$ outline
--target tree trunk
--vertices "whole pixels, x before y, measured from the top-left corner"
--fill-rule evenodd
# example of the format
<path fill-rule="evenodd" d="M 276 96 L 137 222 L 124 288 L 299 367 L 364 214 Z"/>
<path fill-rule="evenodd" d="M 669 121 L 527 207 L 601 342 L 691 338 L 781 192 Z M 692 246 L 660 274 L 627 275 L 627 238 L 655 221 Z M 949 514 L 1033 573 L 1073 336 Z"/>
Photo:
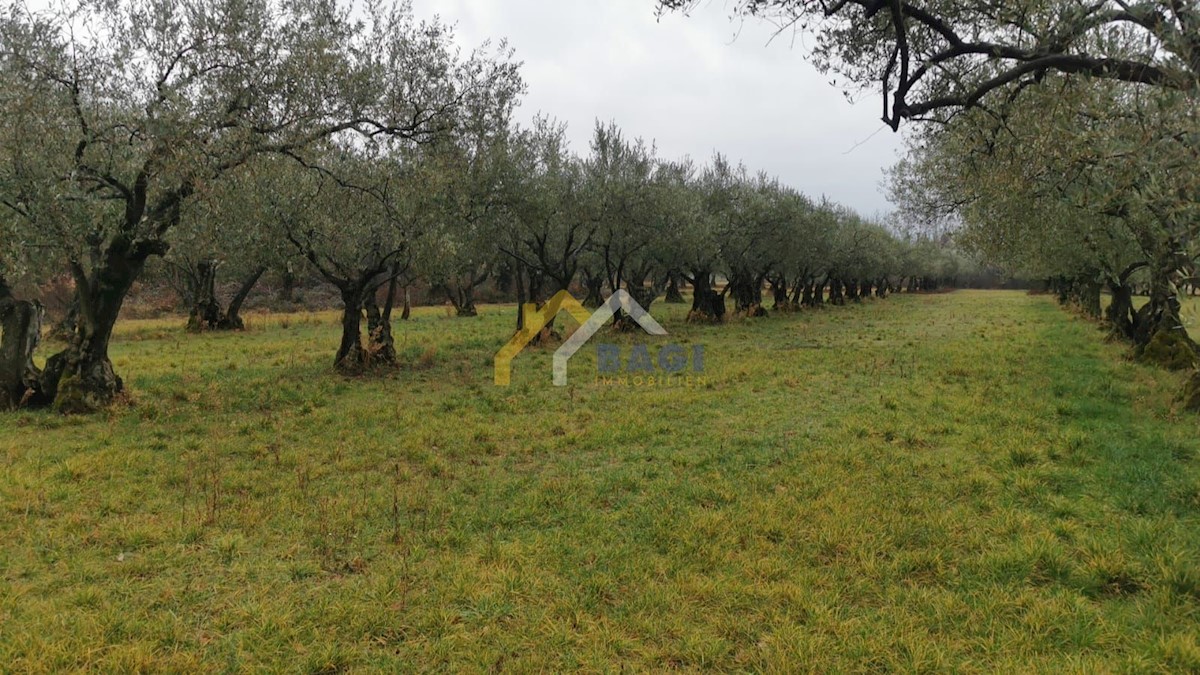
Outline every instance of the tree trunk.
<path fill-rule="evenodd" d="M 1125 283 L 1109 281 L 1109 287 L 1111 294 L 1111 301 L 1105 313 L 1106 320 L 1115 333 L 1128 340 L 1133 340 L 1135 336 L 1135 326 L 1134 321 L 1135 313 L 1132 300 L 1132 289 Z"/>
<path fill-rule="evenodd" d="M 766 311 L 761 304 L 761 280 L 755 278 L 753 274 L 742 270 L 731 270 L 728 286 L 729 293 L 733 298 L 736 311 L 750 317 L 757 317 L 766 316 Z"/>
<path fill-rule="evenodd" d="M 399 288 L 399 267 L 398 265 L 393 268 L 391 277 L 388 283 L 388 288 L 385 300 L 382 319 L 390 325 L 393 310 L 395 302 L 396 295 Z"/>
<path fill-rule="evenodd" d="M 474 289 L 485 282 L 491 275 L 491 269 L 486 269 L 481 273 L 476 273 L 478 268 L 465 274 L 450 275 L 450 280 L 437 286 L 454 308 L 457 317 L 476 317 L 478 313 L 475 302 Z"/>
<path fill-rule="evenodd" d="M 390 320 L 390 308 L 385 312 L 381 312 L 376 299 L 374 290 L 366 293 L 364 300 L 364 307 L 367 319 L 368 343 L 364 361 L 366 365 L 392 365 L 396 363 L 396 355 Z"/>
<path fill-rule="evenodd" d="M 296 298 L 297 276 L 289 269 L 285 269 L 280 275 L 281 284 L 278 296 L 280 301 L 289 304 L 295 304 Z"/>
<path fill-rule="evenodd" d="M 789 286 L 785 278 L 781 276 L 771 280 L 771 285 L 774 303 L 772 308 L 777 311 L 792 311 L 794 308 L 789 293 Z"/>
<path fill-rule="evenodd" d="M 724 320 L 726 311 L 724 294 L 717 293 L 711 286 L 711 272 L 702 271 L 695 274 L 689 281 L 693 287 L 693 299 L 692 308 L 688 316 L 689 321 L 718 323 Z"/>
<path fill-rule="evenodd" d="M 518 296 L 517 311 L 517 331 L 523 330 L 525 323 L 524 310 L 526 304 L 536 303 L 540 306 L 541 300 L 540 296 L 543 283 L 543 279 L 539 273 L 524 265 L 517 273 Z M 545 327 L 552 330 L 553 320 Z"/>
<path fill-rule="evenodd" d="M 266 267 L 258 267 L 245 279 L 232 298 L 227 308 L 223 313 L 216 327 L 222 330 L 245 330 L 245 325 L 240 316 L 240 310 L 246 299 L 266 270 Z"/>
<path fill-rule="evenodd" d="M 1173 370 L 1181 370 L 1194 367 L 1197 363 L 1197 347 L 1188 334 L 1180 315 L 1181 305 L 1177 293 L 1177 282 L 1180 275 L 1176 247 L 1171 246 L 1150 265 L 1150 300 L 1137 314 L 1135 339 L 1139 356 L 1142 360 Z"/>
<path fill-rule="evenodd" d="M 45 396 L 53 400 L 55 409 L 66 414 L 90 413 L 111 405 L 124 390 L 123 380 L 115 374 L 108 352 L 109 343 L 124 300 L 133 284 L 140 275 L 149 256 L 165 254 L 167 247 L 164 242 L 152 240 L 135 242 L 121 236 L 110 243 L 90 275 L 79 264 L 73 264 L 73 273 L 80 302 L 80 320 L 69 348 L 49 358 L 39 383 Z"/>
<path fill-rule="evenodd" d="M 460 318 L 468 318 L 478 316 L 478 310 L 473 299 L 469 297 L 465 298 L 464 302 L 456 308 L 456 316 Z"/>
<path fill-rule="evenodd" d="M 343 303 L 342 330 L 341 342 L 335 358 L 334 366 L 337 371 L 347 375 L 357 375 L 362 373 L 366 358 L 361 339 L 362 306 L 364 293 L 362 287 L 349 285 L 340 290 Z"/>
<path fill-rule="evenodd" d="M 517 303 L 516 332 L 523 330 L 525 323 L 524 306 L 528 299 L 525 282 L 525 276 L 523 268 L 518 268 L 515 275 Z"/>
<path fill-rule="evenodd" d="M 790 293 L 790 303 L 793 308 L 798 310 L 804 306 L 804 290 L 807 285 L 803 276 L 797 278 L 793 284 Z"/>
<path fill-rule="evenodd" d="M 1090 276 L 1079 281 L 1079 302 L 1081 310 L 1089 317 L 1094 318 L 1100 318 L 1102 314 L 1101 301 L 1101 283 Z"/>
<path fill-rule="evenodd" d="M 812 307 L 816 305 L 814 298 L 815 290 L 814 292 L 815 282 L 810 280 L 804 282 L 800 291 L 801 295 L 800 301 L 800 305 L 806 307 Z"/>
<path fill-rule="evenodd" d="M 406 321 L 410 319 L 411 313 L 411 304 L 410 287 L 406 285 L 403 288 L 403 303 L 401 316 L 401 320 Z"/>
<path fill-rule="evenodd" d="M 188 321 L 187 329 L 192 332 L 198 332 L 217 328 L 221 318 L 221 308 L 216 298 L 215 285 L 218 262 L 214 260 L 206 260 L 198 263 L 194 272 L 193 302 Z"/>
<path fill-rule="evenodd" d="M 605 302 L 602 293 L 604 281 L 604 276 L 599 273 L 592 273 L 585 270 L 583 274 L 583 280 L 586 291 L 586 295 L 582 304 L 586 307 L 594 309 L 599 307 Z"/>
<path fill-rule="evenodd" d="M 473 293 L 474 286 L 468 286 L 460 288 L 458 295 L 458 299 L 455 305 L 457 317 L 474 317 L 478 315 L 478 311 L 475 303 L 474 292 Z"/>
<path fill-rule="evenodd" d="M 657 299 L 662 290 L 661 287 L 644 279 L 644 280 L 627 285 L 627 290 L 636 302 L 645 310 L 649 312 L 653 304 Z"/>
<path fill-rule="evenodd" d="M 40 372 L 33 363 L 33 355 L 41 335 L 42 308 L 37 303 L 13 299 L 4 279 L 0 278 L 0 410 L 12 409 L 26 405 L 39 405 L 47 403 L 41 393 Z"/>
<path fill-rule="evenodd" d="M 681 304 L 685 302 L 679 287 L 679 276 L 677 272 L 669 272 L 667 280 L 665 302 L 669 304 Z"/>
<path fill-rule="evenodd" d="M 648 313 L 660 292 L 660 288 L 653 284 L 647 285 L 646 279 L 640 281 L 626 282 L 626 289 L 633 300 Z M 641 330 L 640 325 L 630 316 L 620 309 L 614 311 L 613 322 L 613 329 L 619 332 L 635 332 Z"/>
<path fill-rule="evenodd" d="M 830 279 L 829 284 L 829 303 L 835 305 L 843 305 L 845 301 L 844 300 L 841 281 L 838 279 Z"/>

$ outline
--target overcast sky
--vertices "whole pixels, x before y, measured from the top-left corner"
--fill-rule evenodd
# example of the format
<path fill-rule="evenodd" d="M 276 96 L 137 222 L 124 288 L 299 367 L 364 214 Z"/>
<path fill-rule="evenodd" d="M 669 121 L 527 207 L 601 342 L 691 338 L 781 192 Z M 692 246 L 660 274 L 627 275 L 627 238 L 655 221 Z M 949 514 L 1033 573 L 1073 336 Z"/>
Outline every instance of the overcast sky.
<path fill-rule="evenodd" d="M 883 169 L 895 161 L 901 138 L 880 122 L 880 100 L 876 95 L 860 94 L 854 105 L 804 58 L 804 45 L 781 37 L 768 45 L 772 27 L 757 21 L 731 22 L 725 0 L 706 0 L 688 17 L 672 15 L 656 20 L 653 0 L 413 0 L 418 17 L 437 15 L 458 27 L 458 41 L 467 49 L 489 39 L 507 38 L 516 51 L 529 90 L 518 116 L 525 122 L 541 111 L 568 124 L 572 149 L 585 155 L 595 119 L 614 120 L 629 135 L 656 141 L 660 155 L 671 159 L 687 155 L 703 163 L 717 150 L 755 170 L 763 169 L 813 197 L 826 195 L 867 215 L 890 210 L 880 185 Z"/>

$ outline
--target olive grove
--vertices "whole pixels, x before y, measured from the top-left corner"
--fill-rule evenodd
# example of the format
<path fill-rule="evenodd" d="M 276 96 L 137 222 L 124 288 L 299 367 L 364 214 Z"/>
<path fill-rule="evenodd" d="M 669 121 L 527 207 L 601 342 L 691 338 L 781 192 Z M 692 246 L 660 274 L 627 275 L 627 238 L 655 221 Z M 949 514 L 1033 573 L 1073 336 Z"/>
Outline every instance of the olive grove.
<path fill-rule="evenodd" d="M 416 20 L 408 3 L 351 7 L 334 0 L 92 3 L 57 0 L 41 10 L 16 1 L 0 17 L 0 207 L 0 408 L 51 405 L 62 412 L 87 412 L 119 400 L 125 387 L 109 360 L 109 343 L 127 297 L 152 261 L 180 291 L 192 330 L 242 330 L 241 307 L 264 274 L 293 281 L 301 268 L 335 290 L 341 306 L 341 337 L 332 362 L 339 373 L 357 375 L 396 363 L 391 311 L 418 278 L 464 318 L 476 315 L 475 291 L 488 282 L 515 294 L 519 331 L 526 303 L 542 303 L 561 290 L 573 290 L 593 306 L 624 290 L 648 308 L 662 293 L 680 303 L 684 282 L 691 286 L 691 321 L 715 322 L 882 297 L 896 290 L 932 290 L 957 276 L 957 256 L 938 243 L 862 217 L 846 206 L 816 199 L 717 154 L 706 164 L 660 157 L 653 143 L 628 136 L 613 122 L 597 123 L 587 153 L 578 155 L 568 146 L 564 126 L 543 115 L 523 127 L 512 116 L 526 89 L 512 51 L 503 43 L 462 54 L 448 26 Z M 45 312 L 29 289 L 65 273 L 72 281 L 75 301 L 65 319 L 66 345 L 37 366 Z M 231 297 L 219 299 L 217 278 L 234 279 Z"/>

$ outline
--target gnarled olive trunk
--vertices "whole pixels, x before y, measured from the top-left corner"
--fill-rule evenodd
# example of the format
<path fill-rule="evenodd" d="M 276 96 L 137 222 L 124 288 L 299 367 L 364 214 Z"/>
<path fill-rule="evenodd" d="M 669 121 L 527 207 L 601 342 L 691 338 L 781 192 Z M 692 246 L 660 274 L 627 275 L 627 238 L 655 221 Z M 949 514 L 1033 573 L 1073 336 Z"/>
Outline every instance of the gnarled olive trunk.
<path fill-rule="evenodd" d="M 361 338 L 361 328 L 363 313 L 364 292 L 362 286 L 346 284 L 340 290 L 343 303 L 343 311 L 341 323 L 342 329 L 341 341 L 335 359 L 334 366 L 337 371 L 349 375 L 357 375 L 362 373 L 366 362 L 366 357 Z"/>
<path fill-rule="evenodd" d="M 396 280 L 392 278 L 389 282 L 383 310 L 378 307 L 374 291 L 367 292 L 364 301 L 364 306 L 366 314 L 368 334 L 367 361 L 373 365 L 388 365 L 397 363 L 391 324 L 391 315 L 397 287 Z"/>
<path fill-rule="evenodd" d="M 221 316 L 221 309 L 216 297 L 215 285 L 216 281 L 216 273 L 219 263 L 214 260 L 205 260 L 196 264 L 196 268 L 193 274 L 192 307 L 189 313 L 187 329 L 194 332 L 216 328 Z"/>
<path fill-rule="evenodd" d="M 540 310 L 543 306 L 546 300 L 543 295 L 546 279 L 542 272 L 523 265 L 516 275 L 518 300 L 517 313 L 517 332 L 523 330 L 525 326 L 525 304 L 532 304 Z M 548 337 L 554 335 L 554 318 L 551 318 L 542 329 L 541 333 L 533 338 L 530 344 L 538 344 L 543 342 L 543 335 Z"/>
<path fill-rule="evenodd" d="M 456 307 L 456 316 L 466 318 L 478 316 L 478 310 L 472 295 L 465 295 L 462 302 Z"/>
<path fill-rule="evenodd" d="M 586 294 L 582 304 L 586 307 L 594 309 L 600 307 L 604 302 L 603 294 L 604 276 L 601 272 L 595 272 L 585 269 L 583 272 L 583 282 L 586 290 Z"/>
<path fill-rule="evenodd" d="M 681 304 L 685 302 L 684 298 L 680 290 L 680 280 L 678 272 L 670 271 L 667 276 L 664 302 L 671 304 Z"/>
<path fill-rule="evenodd" d="M 758 317 L 766 315 L 766 311 L 762 306 L 762 285 L 763 279 L 746 270 L 733 269 L 730 272 L 727 290 L 734 300 L 735 311 L 748 316 Z"/>
<path fill-rule="evenodd" d="M 193 332 L 208 330 L 245 330 L 245 325 L 240 315 L 241 307 L 266 270 L 264 265 L 252 270 L 238 287 L 227 308 L 223 310 L 216 294 L 216 278 L 219 265 L 217 261 L 210 260 L 199 262 L 194 273 L 193 306 L 189 314 L 187 329 Z"/>
<path fill-rule="evenodd" d="M 1135 335 L 1135 314 L 1132 298 L 1132 288 L 1126 284 L 1119 281 L 1109 281 L 1109 286 L 1111 301 L 1105 312 L 1106 321 L 1115 333 L 1125 339 L 1132 340 Z"/>
<path fill-rule="evenodd" d="M 110 405 L 124 390 L 124 382 L 115 374 L 108 352 L 111 336 L 125 298 L 133 284 L 143 271 L 146 259 L 151 255 L 163 255 L 167 248 L 165 242 L 154 240 L 134 241 L 124 235 L 114 238 L 89 274 L 78 262 L 71 264 L 80 303 L 80 315 L 76 331 L 67 349 L 49 358 L 41 377 L 41 391 L 62 413 L 89 413 Z"/>
<path fill-rule="evenodd" d="M 726 311 L 724 294 L 716 292 L 712 287 L 712 272 L 707 270 L 699 270 L 688 281 L 693 287 L 693 304 L 688 316 L 688 321 L 709 322 L 718 323 L 724 320 Z"/>
<path fill-rule="evenodd" d="M 476 305 L 473 291 L 474 287 L 465 287 L 460 289 L 453 304 L 457 317 L 474 317 L 478 315 L 478 311 Z"/>
<path fill-rule="evenodd" d="M 806 307 L 811 307 L 815 305 L 814 300 L 814 293 L 815 281 L 809 280 L 802 284 L 802 286 L 799 291 L 800 295 L 799 305 Z"/>
<path fill-rule="evenodd" d="M 648 284 L 646 279 L 639 280 L 632 280 L 626 284 L 626 290 L 634 301 L 648 312 L 661 291 L 661 286 L 652 283 Z M 613 329 L 619 331 L 641 331 L 640 325 L 630 316 L 620 309 L 614 311 L 613 322 Z"/>
<path fill-rule="evenodd" d="M 457 317 L 474 317 L 478 315 L 475 300 L 475 289 L 487 281 L 491 274 L 491 268 L 486 266 L 467 273 L 453 276 L 447 281 L 437 286 L 454 308 Z"/>
<path fill-rule="evenodd" d="M 801 308 L 804 304 L 803 300 L 804 290 L 807 285 L 803 276 L 797 277 L 792 285 L 789 297 L 789 301 L 792 307 L 797 310 Z"/>
<path fill-rule="evenodd" d="M 295 304 L 297 300 L 296 290 L 298 286 L 298 280 L 297 275 L 289 268 L 285 268 L 280 274 L 280 286 L 278 290 L 278 296 L 279 301 L 289 304 Z"/>
<path fill-rule="evenodd" d="M 792 311 L 794 308 L 789 291 L 789 286 L 785 277 L 781 275 L 770 280 L 773 299 L 773 309 L 777 311 Z"/>
<path fill-rule="evenodd" d="M 40 372 L 33 363 L 33 355 L 41 336 L 42 307 L 35 302 L 18 300 L 13 297 L 4 280 L 0 277 L 0 411 L 27 405 L 39 405 L 47 402 L 42 394 L 40 384 Z"/>
<path fill-rule="evenodd" d="M 1174 370 L 1188 369 L 1196 366 L 1198 361 L 1196 344 L 1189 336 L 1180 314 L 1181 304 L 1177 294 L 1178 282 L 1182 278 L 1180 259 L 1187 259 L 1176 251 L 1177 246 L 1168 248 L 1150 264 L 1150 299 L 1136 314 L 1134 338 L 1138 355 L 1142 360 Z"/>
<path fill-rule="evenodd" d="M 633 299 L 644 309 L 649 312 L 653 304 L 657 299 L 661 292 L 661 288 L 653 284 L 641 283 L 636 282 L 627 286 L 627 289 Z"/>
<path fill-rule="evenodd" d="M 223 330 L 245 330 L 245 325 L 240 316 L 240 311 L 245 301 L 266 270 L 266 267 L 257 267 L 243 281 L 231 299 L 229 304 L 218 321 L 216 328 Z"/>
<path fill-rule="evenodd" d="M 517 269 L 515 277 L 517 290 L 517 318 L 516 327 L 517 331 L 523 330 L 525 325 L 525 316 L 524 312 L 526 304 L 532 304 L 540 302 L 541 288 L 543 284 L 542 276 L 537 271 L 522 265 Z"/>
<path fill-rule="evenodd" d="M 835 305 L 841 305 L 845 304 L 845 301 L 843 293 L 843 284 L 840 279 L 830 278 L 829 283 L 829 303 Z"/>
<path fill-rule="evenodd" d="M 1135 272 L 1147 265 L 1140 261 L 1130 265 L 1114 278 L 1110 276 L 1107 281 L 1111 296 L 1111 301 L 1105 312 L 1105 319 L 1114 333 L 1124 339 L 1133 341 L 1137 334 L 1137 313 L 1133 304 L 1134 289 L 1128 281 Z"/>
<path fill-rule="evenodd" d="M 1094 278 L 1090 276 L 1079 281 L 1078 300 L 1080 308 L 1087 316 L 1094 318 L 1100 318 L 1102 313 L 1101 304 L 1101 283 Z"/>

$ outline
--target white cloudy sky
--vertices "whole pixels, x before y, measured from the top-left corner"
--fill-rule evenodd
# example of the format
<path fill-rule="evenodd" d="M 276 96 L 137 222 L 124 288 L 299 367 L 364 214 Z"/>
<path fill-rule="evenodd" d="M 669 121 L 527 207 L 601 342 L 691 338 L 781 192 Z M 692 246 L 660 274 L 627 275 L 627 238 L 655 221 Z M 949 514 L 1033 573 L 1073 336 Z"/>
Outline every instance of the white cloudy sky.
<path fill-rule="evenodd" d="M 803 44 L 782 38 L 770 43 L 771 27 L 754 21 L 731 23 L 725 0 L 706 0 L 688 17 L 673 15 L 656 19 L 653 0 L 414 0 L 415 12 L 423 18 L 436 14 L 457 25 L 459 42 L 470 48 L 487 39 L 507 38 L 516 50 L 529 90 L 519 115 L 526 120 L 541 111 L 569 124 L 572 148 L 586 154 L 594 119 L 615 120 L 627 134 L 655 140 L 663 157 L 691 156 L 701 162 L 717 150 L 755 170 L 763 169 L 812 196 L 827 195 L 868 215 L 890 209 L 880 186 L 883 169 L 894 162 L 901 138 L 880 122 L 880 101 L 876 95 L 860 94 L 853 105 L 804 59 Z"/>

